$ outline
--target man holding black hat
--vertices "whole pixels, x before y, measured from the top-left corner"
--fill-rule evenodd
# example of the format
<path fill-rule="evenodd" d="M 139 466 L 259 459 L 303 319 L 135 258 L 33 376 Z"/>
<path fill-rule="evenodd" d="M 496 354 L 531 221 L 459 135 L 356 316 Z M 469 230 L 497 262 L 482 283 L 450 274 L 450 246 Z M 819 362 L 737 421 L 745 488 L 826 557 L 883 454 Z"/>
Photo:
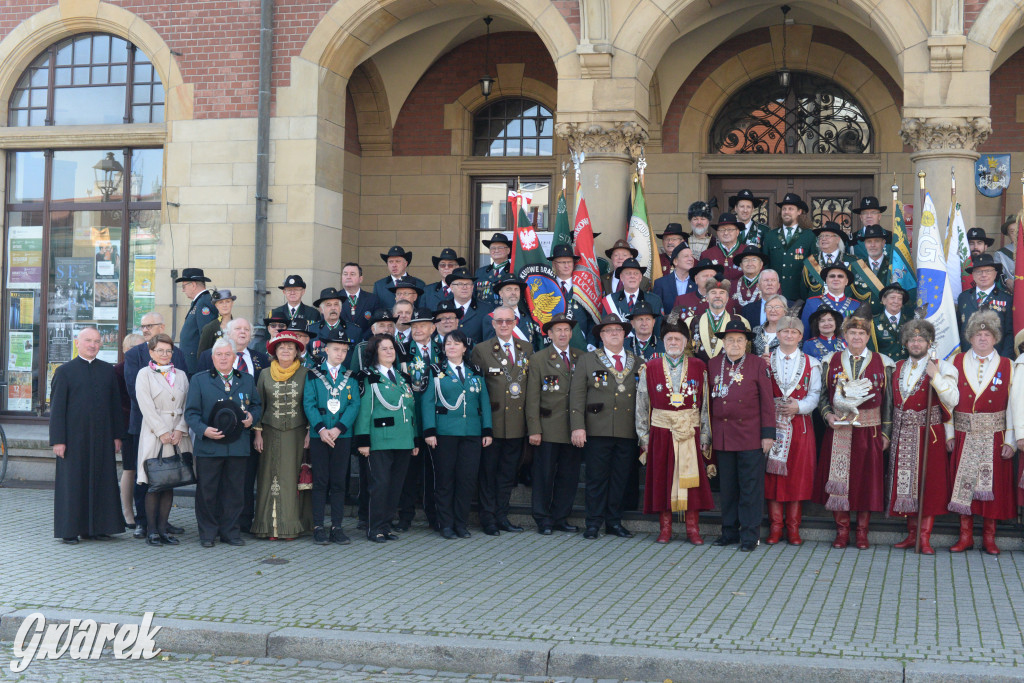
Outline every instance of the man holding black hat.
<path fill-rule="evenodd" d="M 995 241 L 993 238 L 988 238 L 986 232 L 981 228 L 977 227 L 973 227 L 967 231 L 967 241 L 970 254 L 970 258 L 967 263 L 963 264 L 965 268 L 971 266 L 971 260 L 982 254 L 987 252 L 987 249 L 993 245 Z M 974 287 L 974 281 L 972 276 L 965 273 L 961 279 L 961 291 Z M 995 256 L 996 262 L 1000 260 L 997 253 Z M 1004 264 L 1004 273 L 1006 272 L 1006 268 Z"/>
<path fill-rule="evenodd" d="M 688 218 L 691 228 L 691 233 L 687 241 L 691 249 L 694 259 L 703 259 L 703 251 L 714 245 L 715 239 L 710 230 L 710 223 L 712 216 L 712 205 L 704 201 L 694 201 L 688 208 Z"/>
<path fill-rule="evenodd" d="M 363 270 L 360 264 L 353 262 L 348 262 L 343 266 L 341 275 L 342 287 L 345 297 L 342 302 L 341 319 L 346 323 L 346 334 L 354 343 L 369 337 L 370 318 L 373 312 L 380 307 L 379 301 L 375 295 L 361 289 L 363 281 Z"/>
<path fill-rule="evenodd" d="M 687 233 L 683 231 L 681 224 L 674 222 L 670 222 L 666 227 L 665 231 L 656 236 L 662 241 L 662 248 L 659 253 L 662 268 L 662 272 L 666 273 L 670 271 L 672 267 L 672 260 L 671 256 L 677 247 L 682 244 L 686 244 Z"/>
<path fill-rule="evenodd" d="M 782 220 L 782 227 L 769 231 L 764 240 L 763 250 L 768 256 L 769 266 L 779 274 L 781 294 L 790 302 L 806 299 L 802 282 L 803 261 L 808 257 L 814 255 L 816 248 L 815 236 L 812 231 L 799 226 L 799 218 L 808 211 L 808 206 L 798 194 L 788 192 L 781 202 L 777 202 Z"/>
<path fill-rule="evenodd" d="M 873 334 L 869 345 L 871 349 L 887 356 L 895 362 L 907 358 L 908 352 L 902 342 L 902 335 L 900 331 L 900 326 L 907 321 L 907 316 L 902 312 L 910 300 L 909 293 L 896 282 L 883 288 L 881 295 L 881 302 L 884 307 L 883 311 L 873 317 Z"/>
<path fill-rule="evenodd" d="M 741 189 L 737 194 L 729 197 L 728 202 L 730 211 L 734 212 L 741 225 L 740 229 L 739 242 L 758 249 L 762 247 L 765 238 L 770 229 L 768 225 L 753 220 L 753 211 L 764 203 L 764 199 L 756 198 L 750 189 Z"/>
<path fill-rule="evenodd" d="M 970 340 L 965 334 L 968 321 L 977 310 L 991 310 L 999 317 L 1002 327 L 1002 338 L 996 347 L 999 355 L 1013 359 L 1016 355 L 1014 347 L 1013 312 L 1013 296 L 998 282 L 1004 267 L 989 254 L 983 253 L 972 259 L 972 265 L 966 268 L 966 272 L 974 277 L 975 283 L 973 288 L 964 291 L 958 296 L 956 308 L 960 327 L 960 343 L 962 352 L 966 353 L 970 347 Z"/>
<path fill-rule="evenodd" d="M 500 305 L 500 297 L 492 287 L 502 275 L 509 273 L 512 243 L 511 239 L 501 232 L 495 232 L 490 240 L 482 240 L 482 244 L 489 249 L 491 263 L 477 269 L 475 279 L 476 285 L 476 298 L 482 302 L 494 306 Z"/>
<path fill-rule="evenodd" d="M 400 280 L 412 281 L 422 291 L 425 286 L 423 281 L 408 274 L 408 268 L 414 255 L 400 246 L 392 246 L 386 254 L 379 254 L 387 266 L 389 275 L 379 280 L 374 283 L 373 292 L 378 301 L 380 307 L 389 309 L 393 306 L 396 299 L 394 285 Z"/>
<path fill-rule="evenodd" d="M 193 445 L 198 483 L 196 513 L 201 544 L 205 548 L 213 547 L 216 538 L 234 546 L 245 545 L 239 534 L 239 519 L 242 513 L 246 467 L 250 454 L 250 427 L 261 416 L 262 408 L 253 376 L 232 367 L 236 357 L 235 343 L 229 337 L 216 340 L 212 349 L 213 370 L 198 373 L 191 378 L 184 416 L 195 437 Z"/>
<path fill-rule="evenodd" d="M 311 322 L 318 322 L 320 315 L 316 308 L 303 303 L 302 298 L 307 287 L 301 275 L 293 274 L 286 277 L 283 284 L 279 286 L 285 297 L 286 303 L 272 310 L 271 315 L 275 317 L 283 317 L 290 321 L 297 317 L 301 317 Z"/>
<path fill-rule="evenodd" d="M 851 252 L 859 258 L 867 260 L 868 256 L 867 246 L 863 241 L 869 232 L 868 228 L 875 226 L 880 227 L 880 217 L 886 210 L 887 206 L 881 206 L 877 197 L 871 196 L 866 196 L 861 199 L 860 205 L 856 208 L 852 209 L 852 213 L 859 216 L 862 227 L 851 236 L 850 245 Z M 891 238 L 884 247 L 886 255 L 891 257 Z"/>
<path fill-rule="evenodd" d="M 766 457 L 773 447 L 776 434 L 775 406 L 769 368 L 762 358 L 746 352 L 748 343 L 754 336 L 742 320 L 733 320 L 715 334 L 724 345 L 724 352 L 711 359 L 708 365 L 708 379 L 710 386 L 710 412 L 712 447 L 716 455 L 721 486 L 722 533 L 713 545 L 723 546 L 739 543 L 741 552 L 751 552 L 758 546 L 763 506 Z"/>
<path fill-rule="evenodd" d="M 447 277 L 446 281 L 452 292 L 452 301 L 459 312 L 460 323 L 459 327 L 464 330 L 472 343 L 480 342 L 487 332 L 488 324 L 485 328 L 486 316 L 492 311 L 492 305 L 474 296 L 474 284 L 476 277 L 472 276 L 466 268 L 458 268 Z M 488 300 L 493 296 L 488 284 Z"/>
<path fill-rule="evenodd" d="M 212 281 L 204 275 L 202 268 L 185 268 L 181 276 L 174 281 L 180 283 L 183 294 L 191 300 L 190 307 L 182 326 L 179 336 L 179 346 L 185 355 L 189 374 L 194 373 L 198 360 L 198 350 L 202 329 L 209 323 L 216 319 L 216 313 L 210 293 L 206 288 L 205 283 Z"/>
<path fill-rule="evenodd" d="M 432 262 L 440 277 L 438 282 L 427 285 L 419 301 L 420 305 L 428 309 L 433 310 L 441 300 L 451 299 L 451 291 L 445 279 L 457 268 L 466 266 L 466 259 L 458 256 L 455 250 L 449 247 L 442 249 L 440 255 L 431 257 Z"/>
<path fill-rule="evenodd" d="M 198 350 L 199 354 L 211 348 L 216 339 L 223 336 L 225 328 L 232 318 L 233 303 L 237 298 L 229 289 L 213 290 L 212 299 L 219 316 L 202 328 Z"/>

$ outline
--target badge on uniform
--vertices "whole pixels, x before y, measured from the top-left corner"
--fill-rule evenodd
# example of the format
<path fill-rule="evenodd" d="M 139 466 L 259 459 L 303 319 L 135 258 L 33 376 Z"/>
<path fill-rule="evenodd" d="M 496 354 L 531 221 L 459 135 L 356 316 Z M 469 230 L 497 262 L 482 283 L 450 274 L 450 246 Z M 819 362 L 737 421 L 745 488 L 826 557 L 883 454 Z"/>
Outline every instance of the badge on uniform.
<path fill-rule="evenodd" d="M 804 257 L 804 251 L 803 247 L 798 247 L 795 251 L 794 258 L 797 260 L 802 260 Z"/>
<path fill-rule="evenodd" d="M 341 404 L 340 399 L 332 398 L 327 401 L 327 407 L 329 411 L 333 414 L 337 414 L 340 410 Z"/>
<path fill-rule="evenodd" d="M 205 316 L 210 314 L 210 308 L 206 306 L 204 306 L 201 310 L 201 314 Z"/>

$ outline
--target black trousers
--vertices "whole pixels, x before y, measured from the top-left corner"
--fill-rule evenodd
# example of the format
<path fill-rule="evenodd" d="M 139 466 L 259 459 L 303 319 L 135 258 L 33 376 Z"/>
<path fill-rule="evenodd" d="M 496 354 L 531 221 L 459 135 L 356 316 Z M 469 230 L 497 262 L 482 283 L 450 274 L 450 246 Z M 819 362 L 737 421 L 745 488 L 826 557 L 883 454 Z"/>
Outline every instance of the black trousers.
<path fill-rule="evenodd" d="M 367 522 L 368 518 L 369 496 L 369 473 L 367 467 L 367 457 L 356 454 L 358 481 L 358 491 L 357 512 L 359 521 L 363 522 Z"/>
<path fill-rule="evenodd" d="M 202 541 L 214 541 L 218 536 L 223 540 L 237 539 L 240 535 L 239 520 L 244 502 L 243 489 L 245 479 L 247 458 L 243 457 L 195 457 L 198 483 L 196 513 L 199 536 Z"/>
<path fill-rule="evenodd" d="M 311 437 L 310 442 L 310 454 L 313 482 L 311 496 L 314 527 L 324 526 L 326 502 L 330 501 L 332 526 L 341 528 L 344 512 L 345 485 L 349 467 L 351 444 L 351 438 L 337 438 L 333 447 L 329 447 L 318 437 Z"/>
<path fill-rule="evenodd" d="M 722 535 L 729 539 L 738 539 L 742 541 L 755 541 L 759 540 L 764 502 L 764 489 L 765 455 L 761 449 L 741 451 L 716 451 L 718 462 L 718 472 L 721 483 Z"/>
<path fill-rule="evenodd" d="M 482 449 L 480 436 L 442 436 L 437 436 L 438 447 L 431 451 L 437 522 L 441 529 L 447 528 L 465 530 L 467 526 L 471 503 L 477 485 Z"/>
<path fill-rule="evenodd" d="M 411 450 L 371 450 L 369 456 L 365 458 L 368 475 L 368 537 L 391 530 L 391 523 L 394 518 L 409 462 L 411 458 Z"/>
<path fill-rule="evenodd" d="M 416 505 L 422 505 L 429 525 L 433 528 L 437 528 L 437 516 L 434 495 L 434 480 L 432 460 L 429 447 L 422 443 L 420 449 L 419 462 L 412 461 L 407 471 L 398 507 L 398 519 L 404 523 L 411 523 L 415 516 Z"/>
<path fill-rule="evenodd" d="M 523 438 L 499 439 L 494 438 L 490 446 L 483 449 L 480 461 L 478 490 L 480 523 L 484 527 L 507 521 L 511 494 L 515 486 L 519 460 L 523 449 Z"/>
<path fill-rule="evenodd" d="M 250 453 L 246 461 L 246 467 L 244 475 L 243 491 L 244 499 L 241 515 L 239 520 L 241 529 L 248 532 L 254 520 L 255 488 L 261 454 L 251 445 L 255 433 L 248 429 L 249 433 L 250 445 Z"/>
<path fill-rule="evenodd" d="M 584 447 L 586 498 L 586 527 L 600 527 L 603 522 L 608 528 L 621 523 L 624 497 L 629 477 L 631 461 L 637 459 L 637 442 L 635 438 L 597 437 L 589 436 Z"/>
<path fill-rule="evenodd" d="M 582 455 L 581 450 L 570 443 L 552 443 L 543 441 L 534 450 L 532 468 L 532 514 L 538 526 L 549 526 L 564 523 L 571 512 L 573 503 L 578 486 Z"/>

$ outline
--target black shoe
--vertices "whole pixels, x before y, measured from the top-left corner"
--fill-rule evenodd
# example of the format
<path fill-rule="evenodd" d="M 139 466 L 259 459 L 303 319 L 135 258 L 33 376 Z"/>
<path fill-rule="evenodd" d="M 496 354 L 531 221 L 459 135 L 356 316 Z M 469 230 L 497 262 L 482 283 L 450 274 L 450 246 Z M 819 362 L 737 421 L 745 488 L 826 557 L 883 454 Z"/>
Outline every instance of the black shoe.
<path fill-rule="evenodd" d="M 137 524 L 134 523 L 130 524 L 126 523 L 125 525 L 127 530 L 129 530 L 133 531 L 137 528 Z"/>
<path fill-rule="evenodd" d="M 321 545 L 327 545 L 329 543 L 326 530 L 321 526 L 316 526 L 313 531 L 313 540 L 314 544 Z"/>
<path fill-rule="evenodd" d="M 143 526 L 137 526 L 133 532 L 132 537 L 136 539 L 143 539 L 147 537 L 147 529 Z"/>
<path fill-rule="evenodd" d="M 215 544 L 213 540 L 202 540 L 201 543 L 201 547 L 206 548 L 213 548 Z"/>
<path fill-rule="evenodd" d="M 471 533 L 464 527 L 458 527 L 454 530 L 458 537 L 463 539 L 471 537 Z"/>
<path fill-rule="evenodd" d="M 571 533 L 575 533 L 579 531 L 579 527 L 577 526 L 566 523 L 562 522 L 564 523 L 555 524 L 551 527 L 555 530 Z"/>
<path fill-rule="evenodd" d="M 520 532 L 524 531 L 523 527 L 516 525 L 512 524 L 508 519 L 499 522 L 497 526 L 499 530 L 509 532 Z"/>
<path fill-rule="evenodd" d="M 552 527 L 544 525 L 546 526 L 539 526 L 537 530 L 540 535 L 545 535 L 547 536 L 552 535 Z"/>
<path fill-rule="evenodd" d="M 161 534 L 159 537 L 162 544 L 169 545 L 179 545 L 180 541 L 176 537 L 166 534 Z"/>
<path fill-rule="evenodd" d="M 712 544 L 713 546 L 720 547 L 736 544 L 739 542 L 738 538 L 730 537 L 723 535 L 717 538 Z"/>
<path fill-rule="evenodd" d="M 76 537 L 70 537 L 62 538 L 62 544 L 74 545 L 79 543 L 79 539 L 76 535 Z"/>
<path fill-rule="evenodd" d="M 184 528 L 173 525 L 169 523 L 166 526 L 167 532 L 168 534 L 179 535 L 185 532 Z"/>
<path fill-rule="evenodd" d="M 598 527 L 587 527 L 583 537 L 586 539 L 596 539 L 600 536 L 600 531 Z"/>
<path fill-rule="evenodd" d="M 633 534 L 621 524 L 617 524 L 606 528 L 606 533 L 622 538 L 632 538 Z"/>
<path fill-rule="evenodd" d="M 428 523 L 428 527 L 436 531 L 440 531 L 441 528 L 437 520 L 428 518 L 427 523 Z"/>
<path fill-rule="evenodd" d="M 368 540 L 377 543 L 386 543 L 387 539 L 386 535 L 382 533 L 380 533 L 370 536 L 368 536 Z"/>
<path fill-rule="evenodd" d="M 246 524 L 241 524 L 239 528 L 241 532 L 249 534 L 251 534 L 251 522 Z"/>
<path fill-rule="evenodd" d="M 484 527 L 483 528 L 483 532 L 487 535 L 492 536 L 496 536 L 500 535 L 498 527 L 494 525 L 489 525 Z"/>
<path fill-rule="evenodd" d="M 83 536 L 84 539 L 97 541 L 100 540 L 107 540 L 111 539 L 111 536 L 107 534 L 98 534 L 94 535 L 87 535 Z"/>
<path fill-rule="evenodd" d="M 411 526 L 411 521 L 400 521 L 398 524 L 394 525 L 393 530 L 400 532 L 406 532 L 410 530 Z"/>
<path fill-rule="evenodd" d="M 242 546 L 246 545 L 246 540 L 239 538 L 233 538 L 231 539 L 226 539 L 225 541 L 228 545 L 235 546 Z"/>
<path fill-rule="evenodd" d="M 364 520 L 360 520 L 357 524 L 357 530 L 368 530 L 368 522 Z"/>
<path fill-rule="evenodd" d="M 347 545 L 351 544 L 351 541 L 343 531 L 341 527 L 337 526 L 338 527 L 332 527 L 330 538 L 332 542 L 341 545 Z"/>
<path fill-rule="evenodd" d="M 395 541 L 399 540 L 400 537 L 396 534 L 392 532 L 388 531 L 389 532 L 384 532 L 384 534 L 387 540 L 391 541 Z"/>
<path fill-rule="evenodd" d="M 456 533 L 453 529 L 449 527 L 444 527 L 440 532 L 441 536 L 446 539 L 454 539 L 458 537 Z"/>
<path fill-rule="evenodd" d="M 742 552 L 752 552 L 758 546 L 758 541 L 741 541 L 739 550 Z"/>
<path fill-rule="evenodd" d="M 161 546 L 161 539 L 159 534 L 153 534 L 149 534 L 146 541 L 148 545 L 155 546 Z"/>

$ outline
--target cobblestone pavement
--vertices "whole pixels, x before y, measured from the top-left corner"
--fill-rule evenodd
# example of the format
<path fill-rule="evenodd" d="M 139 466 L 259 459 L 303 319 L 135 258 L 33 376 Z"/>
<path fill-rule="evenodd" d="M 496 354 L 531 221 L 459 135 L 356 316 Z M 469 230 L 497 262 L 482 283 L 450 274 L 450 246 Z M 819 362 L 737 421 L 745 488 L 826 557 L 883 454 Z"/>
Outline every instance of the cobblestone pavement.
<path fill-rule="evenodd" d="M 861 660 L 991 663 L 1010 666 L 1024 665 L 1022 553 L 1006 552 L 996 559 L 975 551 L 954 555 L 941 548 L 933 558 L 884 547 L 838 551 L 823 543 L 758 548 L 754 553 L 678 542 L 657 546 L 650 535 L 585 541 L 580 535 L 526 533 L 445 541 L 421 526 L 382 546 L 365 542 L 349 520 L 344 523 L 353 545 L 317 547 L 307 538 L 292 542 L 255 541 L 241 548 L 200 548 L 191 509 L 174 509 L 171 521 L 186 528 L 181 546 L 154 548 L 126 536 L 65 547 L 51 537 L 52 491 L 3 489 L 0 498 L 0 610 L 46 608 L 140 615 L 151 610 L 159 617 L 370 632 L 560 643 L 628 645 L 723 653 L 833 656 Z M 181 591 L 167 591 L 168 578 L 179 578 Z"/>

